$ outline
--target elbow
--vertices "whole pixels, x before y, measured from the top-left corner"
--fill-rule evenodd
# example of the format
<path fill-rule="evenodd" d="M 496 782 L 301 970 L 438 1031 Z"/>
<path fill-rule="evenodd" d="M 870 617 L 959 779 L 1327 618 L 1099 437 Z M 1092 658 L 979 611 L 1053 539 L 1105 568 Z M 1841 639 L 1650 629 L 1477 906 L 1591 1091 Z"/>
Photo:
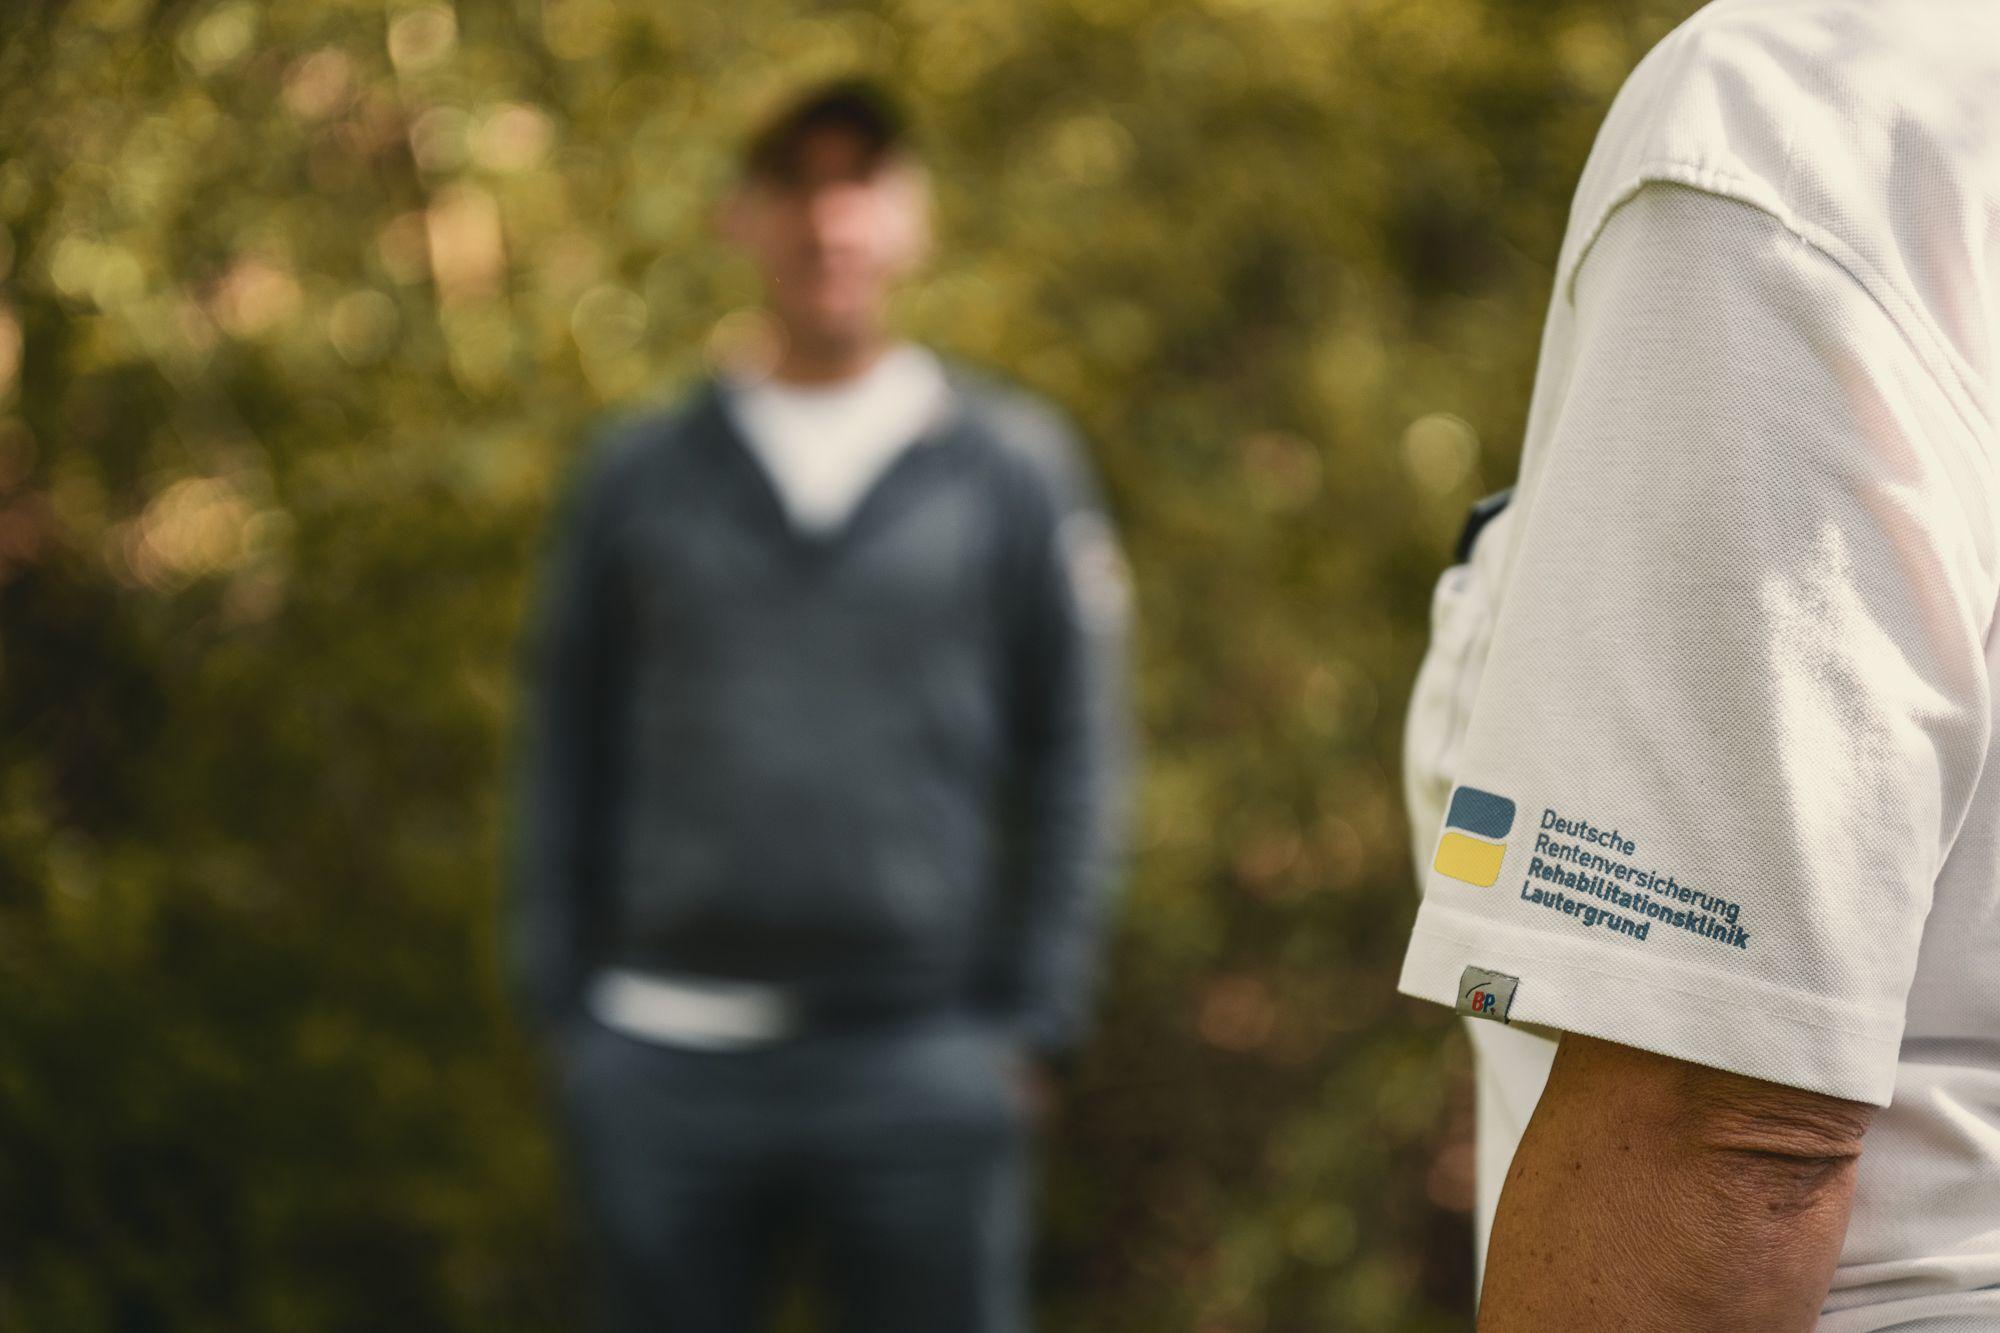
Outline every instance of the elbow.
<path fill-rule="evenodd" d="M 1724 1075 L 1702 1080 L 1707 1085 L 1688 1103 L 1689 1144 L 1706 1163 L 1718 1188 L 1754 1201 L 1757 1208 L 1775 1218 L 1800 1217 L 1830 1206 L 1846 1209 L 1866 1132 L 1876 1109 L 1866 1104 L 1736 1076 Z"/>
<path fill-rule="evenodd" d="M 1866 1131 L 1877 1109 L 1870 1105 L 1737 1074 L 1570 1033 L 1564 1037 L 1543 1103 L 1580 1125 L 1595 1125 L 1623 1148 L 1639 1138 L 1654 1143 L 1661 1154 L 1660 1165 L 1719 1204 L 1736 1202 L 1739 1217 L 1799 1218 L 1823 1208 L 1845 1210 Z"/>

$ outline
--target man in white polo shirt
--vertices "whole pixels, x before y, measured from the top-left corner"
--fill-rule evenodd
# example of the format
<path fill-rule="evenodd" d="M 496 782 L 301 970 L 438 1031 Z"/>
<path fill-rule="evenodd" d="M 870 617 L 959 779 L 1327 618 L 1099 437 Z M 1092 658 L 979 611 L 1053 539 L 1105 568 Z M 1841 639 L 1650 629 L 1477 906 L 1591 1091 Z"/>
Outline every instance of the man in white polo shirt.
<path fill-rule="evenodd" d="M 1400 987 L 1467 1013 L 1479 1059 L 1483 1329 L 1996 1329 L 2000 1316 L 2000 764 L 1993 764 L 2000 541 L 2000 7 L 1989 0 L 1719 0 L 1652 51 L 1619 95 L 1583 173 L 1559 262 L 1516 496 L 1439 586 L 1433 647 L 1412 705 L 1408 772 L 1425 892 Z"/>

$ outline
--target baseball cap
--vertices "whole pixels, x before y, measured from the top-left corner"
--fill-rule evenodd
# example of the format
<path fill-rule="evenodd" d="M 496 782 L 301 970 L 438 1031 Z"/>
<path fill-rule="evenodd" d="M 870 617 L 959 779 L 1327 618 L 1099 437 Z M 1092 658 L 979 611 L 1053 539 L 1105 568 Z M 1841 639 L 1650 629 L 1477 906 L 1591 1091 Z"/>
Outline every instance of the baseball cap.
<path fill-rule="evenodd" d="M 876 162 L 911 151 L 908 121 L 895 99 L 879 84 L 863 78 L 844 78 L 814 86 L 790 100 L 748 139 L 741 162 L 745 176 L 783 181 L 797 169 L 798 148 L 811 134 L 832 130 L 856 136 L 871 160 Z"/>

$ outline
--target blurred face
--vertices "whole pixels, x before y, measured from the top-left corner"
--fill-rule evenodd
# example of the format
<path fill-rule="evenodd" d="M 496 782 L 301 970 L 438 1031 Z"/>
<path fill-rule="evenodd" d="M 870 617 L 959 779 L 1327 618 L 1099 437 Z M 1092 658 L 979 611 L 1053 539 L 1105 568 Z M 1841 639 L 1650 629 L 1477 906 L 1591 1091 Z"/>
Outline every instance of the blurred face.
<path fill-rule="evenodd" d="M 838 128 L 809 132 L 795 150 L 794 169 L 786 178 L 755 177 L 740 186 L 729 202 L 724 221 L 730 238 L 759 268 L 769 306 L 796 351 L 816 357 L 839 357 L 867 349 L 884 335 L 888 298 L 895 282 L 922 258 L 928 239 L 928 197 L 920 168 L 892 154 L 885 159 L 873 157 L 860 137 Z"/>

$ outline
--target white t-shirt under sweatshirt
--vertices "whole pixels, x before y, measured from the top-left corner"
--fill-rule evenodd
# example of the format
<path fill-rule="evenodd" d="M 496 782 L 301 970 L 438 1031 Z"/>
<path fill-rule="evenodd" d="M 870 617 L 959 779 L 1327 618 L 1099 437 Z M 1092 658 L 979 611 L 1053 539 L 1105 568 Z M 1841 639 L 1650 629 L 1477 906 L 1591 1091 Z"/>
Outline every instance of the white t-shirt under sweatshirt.
<path fill-rule="evenodd" d="M 885 351 L 860 375 L 828 384 L 801 385 L 770 379 L 732 386 L 727 397 L 732 418 L 765 469 L 794 524 L 808 532 L 825 533 L 841 526 L 887 467 L 934 422 L 946 401 L 947 389 L 942 368 L 934 354 L 915 344 L 900 344 Z"/>
<path fill-rule="evenodd" d="M 2000 597 L 2000 5 L 1990 0 L 1718 0 L 1652 51 L 1619 95 L 1584 171 L 1559 261 L 1515 500 L 1438 587 L 1432 644 L 1410 713 L 1407 771 L 1425 894 L 1400 978 L 1403 991 L 1459 1008 L 1478 1035 L 1482 1245 L 1504 1171 L 1547 1075 L 1550 1033 L 1567 1030 L 1883 1108 L 1865 1138 L 1850 1227 L 1819 1326 L 1823 1331 L 2000 1329 L 2000 712 L 1994 707 Z"/>

